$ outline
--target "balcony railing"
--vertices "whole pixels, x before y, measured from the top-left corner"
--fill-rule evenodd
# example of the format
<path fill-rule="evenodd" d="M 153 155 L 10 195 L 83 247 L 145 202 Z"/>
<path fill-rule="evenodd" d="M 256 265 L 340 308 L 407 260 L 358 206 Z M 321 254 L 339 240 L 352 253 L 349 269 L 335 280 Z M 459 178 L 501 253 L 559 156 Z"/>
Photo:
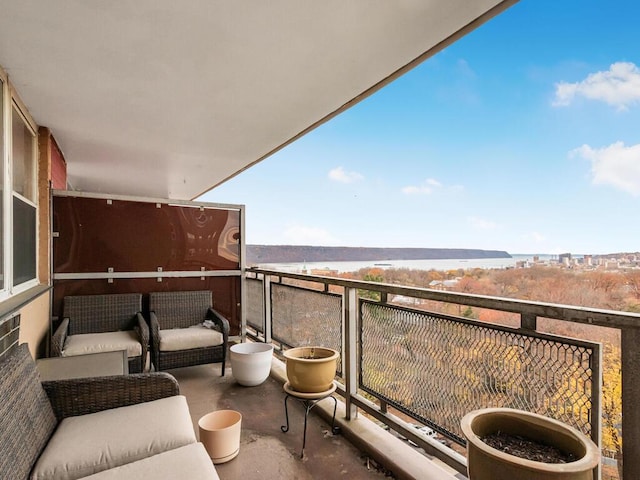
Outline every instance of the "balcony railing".
<path fill-rule="evenodd" d="M 461 472 L 466 474 L 466 457 L 412 428 L 417 421 L 457 444 L 465 445 L 459 426 L 461 417 L 470 410 L 492 406 L 507 406 L 544 414 L 571 424 L 600 444 L 602 353 L 601 344 L 540 332 L 537 320 L 541 318 L 613 328 L 621 331 L 623 390 L 624 478 L 640 478 L 640 410 L 633 408 L 640 392 L 640 382 L 633 380 L 640 371 L 640 357 L 637 346 L 640 341 L 640 315 L 636 314 L 432 290 L 426 289 L 248 268 L 246 282 L 246 319 L 250 332 L 263 340 L 285 347 L 313 344 L 331 347 L 341 352 L 339 393 L 344 396 L 349 418 L 354 416 L 359 408 Z M 419 301 L 425 300 L 492 310 L 514 313 L 520 325 L 507 327 L 407 306 L 394 304 L 393 296 Z"/>

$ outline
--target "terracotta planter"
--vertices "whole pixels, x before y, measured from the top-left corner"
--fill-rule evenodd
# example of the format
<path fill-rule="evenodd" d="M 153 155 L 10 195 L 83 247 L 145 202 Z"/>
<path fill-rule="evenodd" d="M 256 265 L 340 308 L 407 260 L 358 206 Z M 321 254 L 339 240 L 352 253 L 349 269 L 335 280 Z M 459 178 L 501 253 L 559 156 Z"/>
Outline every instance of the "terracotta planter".
<path fill-rule="evenodd" d="M 329 390 L 335 377 L 339 355 L 337 351 L 329 348 L 316 346 L 303 347 L 293 348 L 284 352 L 286 360 L 286 370 L 290 388 L 298 392 L 309 393 L 317 393 Z"/>
<path fill-rule="evenodd" d="M 244 386 L 257 386 L 264 382 L 269 376 L 272 360 L 273 345 L 264 343 L 240 343 L 230 347 L 230 360 L 232 369 L 232 373 L 237 382 Z"/>
<path fill-rule="evenodd" d="M 214 464 L 219 464 L 229 461 L 238 455 L 240 446 L 241 428 L 242 415 L 238 412 L 233 410 L 218 410 L 201 417 L 198 423 L 199 431 L 199 439 L 203 444 Z"/>
<path fill-rule="evenodd" d="M 563 423 L 544 416 L 523 411 L 505 408 L 489 408 L 469 412 L 461 421 L 462 430 L 467 440 L 468 475 L 471 480 L 593 480 L 593 470 L 598 464 L 600 457 L 599 449 L 588 437 L 577 430 Z M 508 434 L 524 436 L 532 440 L 554 446 L 565 452 L 573 454 L 579 460 L 563 464 L 552 464 L 528 460 L 514 456 L 493 448 L 484 443 L 480 438 L 498 431 Z"/>

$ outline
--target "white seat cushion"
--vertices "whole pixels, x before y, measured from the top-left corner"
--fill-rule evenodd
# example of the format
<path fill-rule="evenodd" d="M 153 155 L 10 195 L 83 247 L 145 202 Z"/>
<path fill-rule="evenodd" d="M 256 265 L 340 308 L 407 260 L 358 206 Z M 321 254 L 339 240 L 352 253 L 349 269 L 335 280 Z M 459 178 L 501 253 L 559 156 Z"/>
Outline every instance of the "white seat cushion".
<path fill-rule="evenodd" d="M 65 418 L 59 425 L 37 462 L 32 472 L 32 480 L 73 480 L 105 470 L 140 460 L 156 454 L 196 442 L 195 434 L 186 401 L 185 396 L 174 396 L 158 400 L 104 411 L 97 413 Z"/>
<path fill-rule="evenodd" d="M 128 358 L 140 356 L 142 352 L 142 347 L 135 331 L 131 330 L 129 331 L 122 331 L 88 334 L 80 334 L 67 336 L 63 350 L 63 356 L 71 356 L 121 350 L 127 350 L 127 354 Z"/>
<path fill-rule="evenodd" d="M 86 480 L 135 480 L 147 478 L 155 480 L 174 480 L 178 479 L 199 480 L 219 480 L 219 477 L 202 443 L 195 443 L 125 465 L 98 473 L 84 478 Z"/>
<path fill-rule="evenodd" d="M 217 346 L 223 344 L 223 334 L 220 332 L 201 325 L 187 328 L 160 330 L 160 343 L 159 347 L 160 351 L 175 351 L 206 347 Z"/>

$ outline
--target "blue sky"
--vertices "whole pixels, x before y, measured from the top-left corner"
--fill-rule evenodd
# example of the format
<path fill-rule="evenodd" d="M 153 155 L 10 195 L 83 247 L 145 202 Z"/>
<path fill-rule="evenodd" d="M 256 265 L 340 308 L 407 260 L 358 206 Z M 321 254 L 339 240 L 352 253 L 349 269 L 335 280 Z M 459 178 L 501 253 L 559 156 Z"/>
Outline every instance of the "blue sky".
<path fill-rule="evenodd" d="M 203 201 L 246 204 L 246 241 L 250 244 L 273 244 L 500 249 L 513 253 L 608 253 L 640 250 L 640 27 L 640 6 L 632 1 L 523 0 L 362 102 L 267 159 L 201 197 Z"/>

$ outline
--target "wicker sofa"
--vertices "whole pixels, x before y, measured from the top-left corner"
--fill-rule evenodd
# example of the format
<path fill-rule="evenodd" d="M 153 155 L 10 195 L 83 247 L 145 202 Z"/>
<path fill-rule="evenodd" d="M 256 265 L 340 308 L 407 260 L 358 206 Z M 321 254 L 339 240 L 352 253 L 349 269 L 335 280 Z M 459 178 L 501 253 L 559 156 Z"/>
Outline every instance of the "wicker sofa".
<path fill-rule="evenodd" d="M 212 363 L 222 363 L 221 375 L 224 376 L 229 334 L 229 322 L 212 308 L 212 291 L 177 291 L 175 292 L 150 292 L 149 300 L 152 358 L 156 371 Z M 211 329 L 204 325 L 206 323 L 210 324 Z"/>
<path fill-rule="evenodd" d="M 136 293 L 121 294 L 65 296 L 63 300 L 63 320 L 52 337 L 52 356 L 69 356 L 117 350 L 127 350 L 129 359 L 129 373 L 142 373 L 146 361 L 149 342 L 149 330 L 142 314 L 142 295 Z"/>
<path fill-rule="evenodd" d="M 178 383 L 167 373 L 152 373 L 48 382 L 40 382 L 36 366 L 25 344 L 13 347 L 0 358 L 0 477 L 15 480 L 72 480 L 82 478 L 94 480 L 123 480 L 145 478 L 160 480 L 187 478 L 191 480 L 214 480 L 219 478 L 202 444 L 197 442 L 185 398 L 179 394 Z"/>

